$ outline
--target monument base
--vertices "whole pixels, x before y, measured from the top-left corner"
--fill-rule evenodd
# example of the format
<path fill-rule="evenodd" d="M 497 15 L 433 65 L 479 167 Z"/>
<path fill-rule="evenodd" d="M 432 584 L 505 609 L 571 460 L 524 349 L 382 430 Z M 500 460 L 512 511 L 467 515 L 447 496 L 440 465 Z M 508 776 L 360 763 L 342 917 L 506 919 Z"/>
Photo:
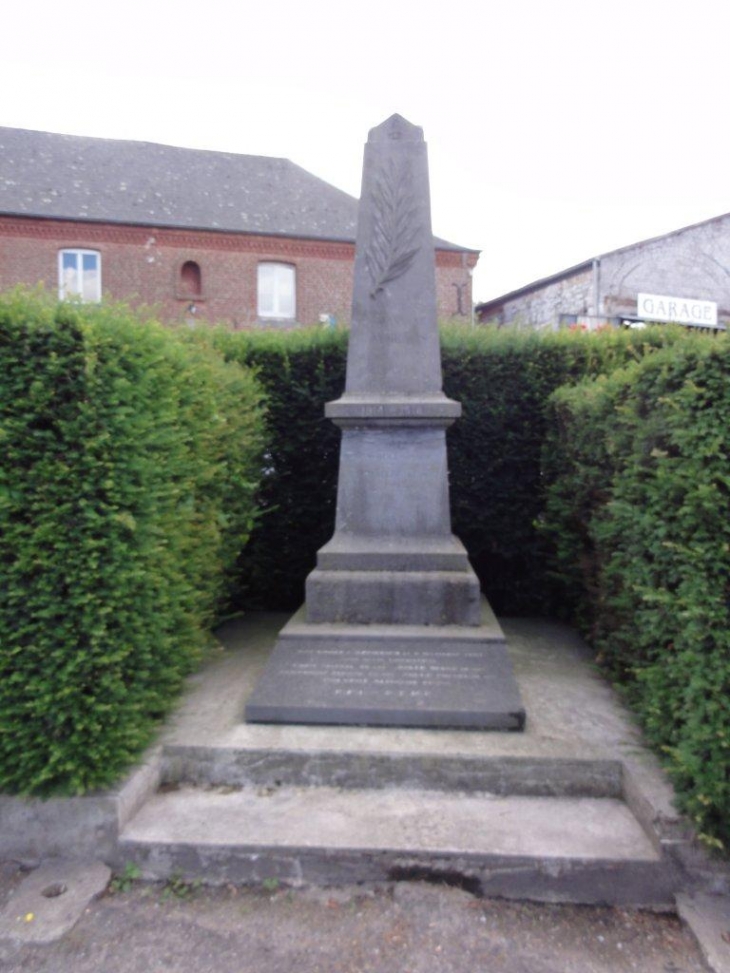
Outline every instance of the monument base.
<path fill-rule="evenodd" d="M 525 715 L 501 628 L 485 600 L 480 626 L 366 625 L 307 622 L 303 607 L 282 630 L 261 677 L 245 708 L 247 722 L 519 730 L 524 728 Z"/>

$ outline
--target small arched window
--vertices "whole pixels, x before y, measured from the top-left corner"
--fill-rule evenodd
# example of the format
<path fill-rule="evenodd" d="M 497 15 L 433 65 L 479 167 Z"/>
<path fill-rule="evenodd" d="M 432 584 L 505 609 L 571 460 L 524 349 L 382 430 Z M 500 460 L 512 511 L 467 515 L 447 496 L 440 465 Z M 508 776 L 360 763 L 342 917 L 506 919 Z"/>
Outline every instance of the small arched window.
<path fill-rule="evenodd" d="M 200 297 L 202 294 L 202 278 L 200 266 L 197 262 L 190 260 L 184 262 L 181 268 L 179 286 L 181 296 L 188 297 Z"/>

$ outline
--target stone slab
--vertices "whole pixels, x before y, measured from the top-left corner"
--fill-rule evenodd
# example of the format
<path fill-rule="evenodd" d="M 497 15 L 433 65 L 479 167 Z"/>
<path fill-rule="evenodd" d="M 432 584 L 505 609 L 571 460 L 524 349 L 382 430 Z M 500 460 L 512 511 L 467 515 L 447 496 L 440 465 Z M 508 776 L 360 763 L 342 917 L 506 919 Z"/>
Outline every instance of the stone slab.
<path fill-rule="evenodd" d="M 408 537 L 388 535 L 379 535 L 368 537 L 356 536 L 342 532 L 334 536 L 317 554 L 317 567 L 323 570 L 368 571 L 412 571 L 416 570 L 451 571 L 467 571 L 469 564 L 466 551 L 460 541 L 452 535 L 445 537 Z"/>
<path fill-rule="evenodd" d="M 233 786 L 276 787 L 284 780 L 294 786 L 326 786 L 353 789 L 382 789 L 481 792 L 502 796 L 623 798 L 623 775 L 620 761 L 598 756 L 573 759 L 567 756 L 503 757 L 455 755 L 428 753 L 376 753 L 355 750 L 347 751 L 255 748 L 239 746 L 217 747 L 170 745 L 166 751 L 164 783 L 173 786 L 181 782 L 204 786 Z"/>
<path fill-rule="evenodd" d="M 548 901 L 598 902 L 671 909 L 676 880 L 624 804 L 618 800 L 499 798 L 490 795 L 393 790 L 380 791 L 282 787 L 210 790 L 182 789 L 161 794 L 130 823 L 122 838 L 120 858 L 137 863 L 146 877 L 164 878 L 176 872 L 211 883 L 263 881 L 274 878 L 284 883 L 330 885 L 460 875 L 489 895 Z"/>
<path fill-rule="evenodd" d="M 350 636 L 350 626 L 330 626 L 324 631 L 317 625 L 302 624 L 300 615 L 293 619 L 294 633 L 284 628 L 257 686 L 246 704 L 245 717 L 248 722 L 463 728 L 499 730 L 522 730 L 526 719 L 503 636 L 495 636 L 494 627 L 485 628 L 480 641 L 472 631 L 469 639 L 460 638 L 460 632 L 469 626 L 439 627 L 438 635 L 418 638 L 419 629 L 428 632 L 428 627 L 411 626 L 408 637 L 402 637 L 397 626 L 357 626 L 354 638 Z"/>
<path fill-rule="evenodd" d="M 413 427 L 426 424 L 430 426 L 449 425 L 461 415 L 461 404 L 448 399 L 442 393 L 436 396 L 419 395 L 410 397 L 394 395 L 383 395 L 368 397 L 346 394 L 339 400 L 326 404 L 325 415 L 342 428 L 354 427 L 366 424 L 370 428 L 381 426 Z"/>
<path fill-rule="evenodd" d="M 376 632 L 379 638 L 399 640 L 409 644 L 429 644 L 452 640 L 465 645 L 476 644 L 505 645 L 504 633 L 491 608 L 484 598 L 478 602 L 479 613 L 475 617 L 475 624 L 453 625 L 396 624 L 384 623 L 376 624 L 354 624 L 343 622 L 317 622 L 316 631 L 328 639 L 346 639 L 350 641 L 370 641 Z M 279 634 L 279 640 L 311 635 L 312 627 L 308 621 L 306 606 L 302 606 L 286 623 Z"/>
<path fill-rule="evenodd" d="M 91 901 L 106 889 L 111 876 L 110 868 L 102 862 L 54 861 L 42 865 L 28 874 L 15 891 L 0 915 L 0 940 L 8 940 L 12 942 L 41 944 L 54 942 L 74 927 Z"/>
<path fill-rule="evenodd" d="M 398 850 L 405 854 L 426 851 L 460 854 L 531 856 L 543 858 L 659 861 L 656 851 L 623 802 L 613 799 L 502 797 L 482 793 L 380 790 L 282 786 L 278 788 L 255 788 L 208 790 L 185 787 L 156 795 L 130 823 L 124 833 L 124 842 L 139 840 L 169 841 L 172 834 L 179 843 L 268 845 L 355 850 Z"/>
<path fill-rule="evenodd" d="M 451 625 L 477 625 L 480 617 L 481 594 L 478 580 L 472 569 L 461 571 L 368 571 L 344 570 L 326 571 L 316 568 L 306 578 L 306 603 L 307 621 L 314 623 L 340 622 L 374 627 L 385 624 L 420 625 L 425 627 Z"/>
<path fill-rule="evenodd" d="M 703 893 L 687 894 L 682 893 L 677 896 L 677 906 L 680 917 L 689 927 L 696 939 L 706 964 L 713 973 L 730 973 L 730 897 Z"/>

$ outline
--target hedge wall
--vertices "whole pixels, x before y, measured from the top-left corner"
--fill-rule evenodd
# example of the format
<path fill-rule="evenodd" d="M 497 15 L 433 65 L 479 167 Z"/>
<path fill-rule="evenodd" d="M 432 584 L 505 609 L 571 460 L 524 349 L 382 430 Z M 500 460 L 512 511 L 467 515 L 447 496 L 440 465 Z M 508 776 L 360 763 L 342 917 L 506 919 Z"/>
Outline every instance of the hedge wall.
<path fill-rule="evenodd" d="M 446 394 L 462 403 L 462 416 L 448 433 L 453 530 L 462 539 L 491 604 L 499 614 L 561 614 L 560 594 L 548 569 L 548 548 L 537 526 L 543 511 L 542 447 L 546 431 L 546 405 L 552 393 L 561 385 L 617 368 L 677 339 L 677 334 L 660 328 L 641 332 L 609 331 L 599 334 L 498 331 L 482 329 L 447 328 L 442 331 L 444 386 Z"/>
<path fill-rule="evenodd" d="M 226 572 L 252 528 L 261 439 L 260 391 L 252 376 L 198 342 L 136 319 L 123 308 L 92 308 L 51 304 L 39 297 L 17 294 L 0 299 L 0 437 L 3 459 L 0 475 L 0 790 L 24 793 L 79 793 L 112 782 L 149 740 L 155 719 L 169 709 L 183 678 L 200 655 L 215 608 L 226 595 Z"/>
<path fill-rule="evenodd" d="M 266 446 L 263 474 L 257 500 L 261 515 L 238 565 L 238 590 L 231 608 L 295 609 L 303 600 L 305 578 L 314 566 L 316 552 L 332 535 L 334 527 L 340 434 L 334 424 L 324 418 L 324 403 L 339 397 L 343 393 L 348 333 L 321 328 L 287 332 L 217 332 L 214 343 L 231 360 L 253 368 L 266 393 Z"/>
<path fill-rule="evenodd" d="M 496 610 L 501 613 L 548 613 L 556 610 L 554 586 L 546 568 L 547 544 L 535 527 L 543 502 L 540 456 L 546 428 L 544 410 L 550 394 L 565 382 L 620 366 L 677 337 L 666 329 L 593 335 L 574 334 L 540 335 L 449 326 L 442 330 L 442 352 L 445 393 L 463 404 L 463 416 L 448 432 L 453 527 L 466 545 L 483 586 Z M 218 333 L 215 342 L 227 357 L 254 367 L 267 393 L 268 439 L 266 470 L 259 497 L 263 513 L 239 564 L 241 588 L 236 606 L 291 610 L 303 602 L 305 577 L 314 565 L 316 552 L 333 534 L 335 514 L 339 432 L 323 415 L 324 402 L 340 397 L 344 388 L 347 333 L 313 329 L 286 333 Z"/>
<path fill-rule="evenodd" d="M 608 670 L 622 683 L 650 738 L 665 754 L 683 804 L 703 834 L 718 844 L 730 842 L 730 455 L 727 426 L 730 411 L 730 343 L 726 339 L 690 338 L 610 377 L 557 393 L 552 404 L 553 427 L 545 448 L 545 469 L 549 484 L 545 526 L 555 545 L 557 573 L 564 579 L 565 594 Z"/>

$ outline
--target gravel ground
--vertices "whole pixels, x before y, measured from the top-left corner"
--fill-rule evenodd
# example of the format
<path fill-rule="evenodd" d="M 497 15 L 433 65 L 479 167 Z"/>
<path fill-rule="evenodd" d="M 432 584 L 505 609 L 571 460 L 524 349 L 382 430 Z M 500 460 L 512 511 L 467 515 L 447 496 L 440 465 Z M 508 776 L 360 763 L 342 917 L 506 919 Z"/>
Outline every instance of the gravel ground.
<path fill-rule="evenodd" d="M 0 969 L 5 973 L 236 973 L 481 973 L 700 973 L 706 970 L 692 936 L 674 916 L 607 908 L 527 904 L 475 898 L 461 889 L 417 883 L 398 883 L 389 887 L 293 890 L 273 888 L 193 888 L 182 883 L 164 885 L 133 882 L 124 890 L 109 891 L 92 903 L 73 930 L 53 945 L 29 947 L 0 942 Z M 6 900 L 20 875 L 8 865 L 0 869 L 0 904 Z"/>

